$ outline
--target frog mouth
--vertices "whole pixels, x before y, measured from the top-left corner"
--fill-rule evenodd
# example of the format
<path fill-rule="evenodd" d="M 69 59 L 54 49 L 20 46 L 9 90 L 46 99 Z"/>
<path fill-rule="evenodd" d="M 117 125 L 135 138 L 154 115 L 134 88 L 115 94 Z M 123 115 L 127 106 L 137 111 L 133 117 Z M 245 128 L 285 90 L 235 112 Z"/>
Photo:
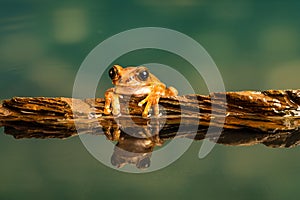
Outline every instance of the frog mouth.
<path fill-rule="evenodd" d="M 119 85 L 115 88 L 115 92 L 119 94 L 130 95 L 142 95 L 147 94 L 151 92 L 151 89 L 147 86 L 146 85 L 132 86 L 129 87 L 124 85 L 125 86 Z"/>

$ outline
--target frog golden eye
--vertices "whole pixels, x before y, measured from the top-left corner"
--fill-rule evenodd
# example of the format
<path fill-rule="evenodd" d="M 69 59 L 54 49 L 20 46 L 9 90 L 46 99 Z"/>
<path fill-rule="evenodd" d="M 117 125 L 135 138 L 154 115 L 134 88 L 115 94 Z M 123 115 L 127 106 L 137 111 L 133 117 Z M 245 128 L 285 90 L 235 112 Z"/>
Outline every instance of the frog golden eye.
<path fill-rule="evenodd" d="M 146 70 L 139 72 L 138 76 L 140 80 L 145 81 L 146 81 L 149 76 L 149 72 Z"/>
<path fill-rule="evenodd" d="M 109 75 L 112 80 L 116 79 L 118 75 L 118 70 L 114 67 L 112 67 L 109 71 Z"/>

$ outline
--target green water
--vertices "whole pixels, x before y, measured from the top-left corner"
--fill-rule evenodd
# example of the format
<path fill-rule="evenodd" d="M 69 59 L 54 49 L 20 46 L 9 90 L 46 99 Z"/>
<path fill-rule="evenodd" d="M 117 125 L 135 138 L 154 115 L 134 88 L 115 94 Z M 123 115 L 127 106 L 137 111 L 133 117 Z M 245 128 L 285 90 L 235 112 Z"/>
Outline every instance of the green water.
<path fill-rule="evenodd" d="M 42 1 L 2 0 L 0 4 L 0 83 L 1 100 L 15 96 L 71 96 L 74 78 L 83 60 L 92 49 L 102 41 L 115 34 L 132 28 L 152 26 L 170 28 L 181 32 L 191 37 L 203 45 L 217 64 L 222 75 L 227 90 L 255 90 L 299 88 L 300 58 L 300 3 L 296 1 L 221 1 L 213 3 L 209 1 L 185 0 L 161 1 L 155 0 L 103 1 Z M 298 159 L 299 148 L 289 149 L 272 149 L 260 145 L 249 147 L 232 147 L 217 145 L 207 157 L 201 160 L 197 157 L 201 142 L 195 142 L 187 152 L 177 161 L 164 169 L 148 174 L 126 174 L 111 169 L 103 165 L 92 157 L 83 146 L 78 138 L 63 140 L 56 139 L 42 140 L 33 139 L 16 140 L 6 134 L 0 128 L 0 199 L 134 199 L 181 199 L 186 198 L 213 199 L 296 199 L 300 194 L 299 186 L 300 174 L 298 170 L 300 166 Z M 165 53 L 153 53 L 145 51 L 122 58 L 122 64 L 127 65 L 139 63 L 155 62 L 173 65 L 186 64 Z M 102 86 L 97 95 L 101 97 L 105 89 L 111 86 L 108 78 L 102 78 Z"/>

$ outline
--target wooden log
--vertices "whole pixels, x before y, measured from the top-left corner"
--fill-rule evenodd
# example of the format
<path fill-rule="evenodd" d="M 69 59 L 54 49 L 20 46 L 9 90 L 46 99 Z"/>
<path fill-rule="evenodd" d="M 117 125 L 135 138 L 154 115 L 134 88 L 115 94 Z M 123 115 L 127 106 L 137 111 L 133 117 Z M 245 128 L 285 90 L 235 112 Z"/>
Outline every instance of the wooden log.
<path fill-rule="evenodd" d="M 300 140 L 299 128 L 300 124 L 300 90 L 270 90 L 262 92 L 249 91 L 218 93 L 213 93 L 210 95 L 189 95 L 166 98 L 161 98 L 159 104 L 164 109 L 161 109 L 162 115 L 158 117 L 142 118 L 141 114 L 144 108 L 137 105 L 143 97 L 124 96 L 120 101 L 121 105 L 121 116 L 103 115 L 104 102 L 103 98 L 89 99 L 55 98 L 37 97 L 16 97 L 9 100 L 3 100 L 0 106 L 0 126 L 4 126 L 5 133 L 10 134 L 17 138 L 66 138 L 77 135 L 77 131 L 83 134 L 102 134 L 107 131 L 112 133 L 121 127 L 123 132 L 137 130 L 142 127 L 146 127 L 155 120 L 163 125 L 159 132 L 160 138 L 167 140 L 176 137 L 185 137 L 200 140 L 204 138 L 209 138 L 216 142 L 229 145 L 250 145 L 262 143 L 268 146 L 277 147 L 290 147 L 297 146 Z M 215 128 L 222 128 L 222 133 L 220 137 L 215 133 L 206 134 L 208 127 Z M 214 110 L 212 113 L 212 99 L 214 99 Z M 224 103 L 224 95 L 227 101 Z"/>

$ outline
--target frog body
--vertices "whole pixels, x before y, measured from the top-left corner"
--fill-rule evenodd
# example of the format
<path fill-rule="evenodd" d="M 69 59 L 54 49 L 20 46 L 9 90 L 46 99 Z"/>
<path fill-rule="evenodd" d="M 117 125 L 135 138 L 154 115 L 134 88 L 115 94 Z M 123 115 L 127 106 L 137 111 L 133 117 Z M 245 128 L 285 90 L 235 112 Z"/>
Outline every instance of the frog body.
<path fill-rule="evenodd" d="M 152 106 L 153 107 L 154 115 L 158 116 L 159 112 L 159 108 L 158 104 L 160 97 L 169 97 L 178 95 L 178 91 L 173 87 L 166 87 L 159 79 L 149 72 L 147 68 L 143 66 L 133 67 L 128 67 L 124 68 L 119 65 L 114 65 L 109 71 L 109 75 L 115 87 L 107 90 L 105 94 L 105 103 L 104 114 L 108 114 L 112 113 L 116 115 L 120 114 L 120 106 L 119 99 L 121 95 L 134 95 L 138 96 L 147 95 L 143 100 L 138 103 L 139 106 L 146 104 L 142 114 L 143 117 L 148 117 L 149 112 Z"/>

